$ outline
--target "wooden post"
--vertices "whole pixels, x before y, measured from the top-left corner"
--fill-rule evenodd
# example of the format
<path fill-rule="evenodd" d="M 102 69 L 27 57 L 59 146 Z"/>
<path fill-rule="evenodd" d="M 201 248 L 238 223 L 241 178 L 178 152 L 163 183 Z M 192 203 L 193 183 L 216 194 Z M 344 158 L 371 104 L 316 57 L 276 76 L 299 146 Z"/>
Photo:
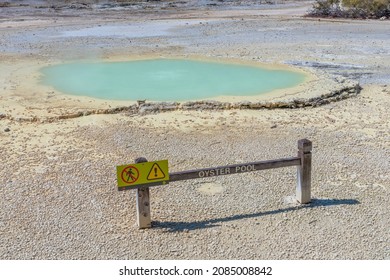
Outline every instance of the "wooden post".
<path fill-rule="evenodd" d="M 298 141 L 298 156 L 301 160 L 301 164 L 297 168 L 297 177 L 296 198 L 299 203 L 303 204 L 310 203 L 311 199 L 311 158 L 312 142 L 306 139 L 302 139 Z"/>
<path fill-rule="evenodd" d="M 137 222 L 139 229 L 150 228 L 151 228 L 151 221 L 150 204 L 149 187 L 143 187 L 137 189 L 136 192 Z M 146 158 L 141 157 L 136 159 L 135 162 L 136 163 L 148 162 Z"/>

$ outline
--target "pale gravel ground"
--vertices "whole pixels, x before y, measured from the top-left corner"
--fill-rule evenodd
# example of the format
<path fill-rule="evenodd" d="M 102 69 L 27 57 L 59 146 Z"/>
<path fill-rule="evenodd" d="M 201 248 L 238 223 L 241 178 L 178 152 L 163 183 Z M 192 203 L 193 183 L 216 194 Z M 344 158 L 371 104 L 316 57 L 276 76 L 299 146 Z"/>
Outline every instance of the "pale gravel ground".
<path fill-rule="evenodd" d="M 1 44 L 4 59 L 9 63 L 35 59 L 45 62 L 64 58 L 65 50 L 58 47 L 67 42 L 67 48 L 79 50 L 70 57 L 83 56 L 82 46 L 88 41 L 93 50 L 102 47 L 103 56 L 110 56 L 117 48 L 122 56 L 152 52 L 156 50 L 151 44 L 158 44 L 162 54 L 202 54 L 281 62 L 286 61 L 333 63 L 364 66 L 361 68 L 324 68 L 326 73 L 339 72 L 360 78 L 364 88 L 360 96 L 321 107 L 290 110 L 233 111 L 213 112 L 206 111 L 176 112 L 142 116 L 98 115 L 51 123 L 29 123 L 0 119 L 1 160 L 0 165 L 0 259 L 390 259 L 389 203 L 390 183 L 390 137 L 389 108 L 390 104 L 389 63 L 386 59 L 390 37 L 385 37 L 389 22 L 359 21 L 326 22 L 308 21 L 285 15 L 280 21 L 273 17 L 245 16 L 246 20 L 219 18 L 176 30 L 173 36 L 131 39 L 132 48 L 126 48 L 122 38 L 100 39 L 89 37 L 66 41 L 58 37 L 48 39 L 45 34 L 57 34 L 64 30 L 71 30 L 61 18 L 61 25 L 21 28 L 11 32 L 5 28 L 1 29 L 2 38 L 9 38 Z M 297 139 L 307 138 L 313 141 L 313 203 L 302 207 L 294 201 L 296 178 L 295 167 L 174 183 L 151 189 L 153 229 L 139 231 L 135 224 L 135 191 L 117 192 L 115 166 L 131 162 L 141 155 L 151 160 L 168 159 L 172 171 L 294 156 L 297 149 Z M 47 103 L 40 103 L 32 97 L 24 97 L 16 85 L 15 92 L 5 91 L 0 100 L 0 113 L 15 114 L 47 114 Z M 34 39 L 33 35 L 25 41 L 12 40 L 24 36 L 31 28 L 46 41 Z M 97 26 L 93 17 L 85 21 L 82 27 Z M 27 106 L 30 99 L 37 108 Z M 10 49 L 18 50 L 20 54 L 13 53 Z"/>

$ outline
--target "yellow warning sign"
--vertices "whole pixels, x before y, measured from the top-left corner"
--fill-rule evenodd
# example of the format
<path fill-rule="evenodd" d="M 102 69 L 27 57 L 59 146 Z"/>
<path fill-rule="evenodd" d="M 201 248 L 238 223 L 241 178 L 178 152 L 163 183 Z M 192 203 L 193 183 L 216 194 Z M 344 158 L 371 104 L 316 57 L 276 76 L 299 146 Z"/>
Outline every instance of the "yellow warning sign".
<path fill-rule="evenodd" d="M 165 184 L 169 182 L 168 164 L 168 160 L 160 160 L 162 161 L 147 162 L 117 166 L 117 182 L 119 188 L 124 187 L 128 187 L 140 185 L 145 184 L 153 184 L 157 182 L 161 182 L 161 184 Z"/>
<path fill-rule="evenodd" d="M 154 164 L 149 172 L 148 176 L 147 177 L 148 180 L 154 180 L 161 179 L 165 178 L 165 175 L 160 166 L 156 163 L 154 163 Z"/>

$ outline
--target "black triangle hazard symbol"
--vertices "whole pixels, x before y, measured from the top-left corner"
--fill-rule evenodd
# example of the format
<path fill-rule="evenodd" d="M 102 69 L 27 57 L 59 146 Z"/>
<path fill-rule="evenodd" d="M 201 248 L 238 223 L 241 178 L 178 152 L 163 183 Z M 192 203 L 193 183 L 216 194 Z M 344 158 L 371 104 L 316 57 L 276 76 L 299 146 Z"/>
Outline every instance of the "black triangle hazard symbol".
<path fill-rule="evenodd" d="M 165 178 L 165 174 L 164 173 L 160 167 L 157 163 L 154 163 L 147 177 L 147 180 L 152 180 L 163 179 Z"/>

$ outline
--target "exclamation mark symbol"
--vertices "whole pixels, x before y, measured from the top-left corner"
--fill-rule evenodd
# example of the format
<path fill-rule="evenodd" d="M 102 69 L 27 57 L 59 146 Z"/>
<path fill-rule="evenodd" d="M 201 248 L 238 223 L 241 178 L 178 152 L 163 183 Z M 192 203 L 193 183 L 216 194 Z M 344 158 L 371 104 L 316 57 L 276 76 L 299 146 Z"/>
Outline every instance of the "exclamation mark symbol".
<path fill-rule="evenodd" d="M 156 163 L 155 163 L 150 170 L 147 177 L 147 180 L 151 180 L 164 179 L 165 175 L 163 171 L 161 170 L 160 166 Z"/>

